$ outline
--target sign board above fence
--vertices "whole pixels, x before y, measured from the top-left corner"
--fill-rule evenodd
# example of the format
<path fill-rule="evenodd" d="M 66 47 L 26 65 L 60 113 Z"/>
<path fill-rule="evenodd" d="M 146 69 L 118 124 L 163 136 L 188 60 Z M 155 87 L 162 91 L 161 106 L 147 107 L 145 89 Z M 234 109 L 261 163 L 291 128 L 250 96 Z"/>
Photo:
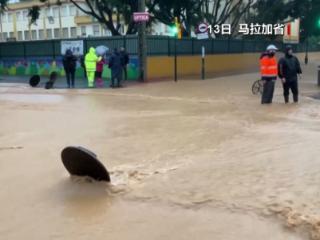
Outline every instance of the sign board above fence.
<path fill-rule="evenodd" d="M 61 53 L 63 56 L 66 52 L 66 50 L 70 49 L 73 53 L 75 55 L 83 55 L 84 53 L 84 47 L 83 40 L 72 40 L 70 41 L 61 41 Z"/>
<path fill-rule="evenodd" d="M 293 21 L 289 22 L 285 24 L 285 29 L 283 37 L 283 42 L 287 44 L 298 44 L 300 39 L 299 40 L 300 30 L 300 19 L 296 19 Z"/>
<path fill-rule="evenodd" d="M 197 38 L 198 40 L 207 39 L 209 38 L 209 27 L 208 29 L 209 25 L 206 23 L 201 23 L 197 28 Z"/>
<path fill-rule="evenodd" d="M 148 12 L 134 12 L 133 15 L 134 22 L 148 22 L 150 18 L 150 16 Z"/>
<path fill-rule="evenodd" d="M 198 41 L 199 40 L 208 39 L 209 37 L 208 32 L 204 32 L 206 33 L 198 33 L 197 36 Z"/>

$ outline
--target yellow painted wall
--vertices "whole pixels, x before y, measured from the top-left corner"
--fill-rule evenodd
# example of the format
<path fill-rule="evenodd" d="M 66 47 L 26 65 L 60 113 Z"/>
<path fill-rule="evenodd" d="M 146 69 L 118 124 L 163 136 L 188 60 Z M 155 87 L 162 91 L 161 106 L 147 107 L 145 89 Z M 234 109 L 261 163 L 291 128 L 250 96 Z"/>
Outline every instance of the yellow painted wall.
<path fill-rule="evenodd" d="M 226 54 L 206 55 L 206 76 L 223 75 L 225 74 L 247 72 L 259 72 L 259 61 L 260 53 L 246 53 L 242 54 Z M 174 76 L 174 57 L 162 56 L 158 57 L 148 57 L 148 79 L 151 81 L 157 79 L 163 79 L 168 78 L 172 79 Z M 177 61 L 178 77 L 182 77 L 193 76 L 200 79 L 201 73 L 201 56 L 178 56 Z M 320 52 L 313 52 L 309 54 L 309 62 L 315 61 L 320 59 Z M 299 53 L 298 56 L 301 62 L 305 61 L 304 60 L 304 53 Z M 277 57 L 279 59 L 282 55 L 280 52 Z"/>
<path fill-rule="evenodd" d="M 206 72 L 207 75 L 228 73 L 238 71 L 246 71 L 253 70 L 258 68 L 259 60 L 259 54 L 255 53 L 248 53 L 244 54 L 225 54 L 207 55 L 205 60 Z M 148 77 L 150 80 L 162 78 L 174 78 L 174 57 L 161 56 L 159 57 L 148 57 Z M 177 71 L 179 77 L 184 76 L 200 76 L 201 72 L 201 56 L 178 56 L 177 61 Z"/>

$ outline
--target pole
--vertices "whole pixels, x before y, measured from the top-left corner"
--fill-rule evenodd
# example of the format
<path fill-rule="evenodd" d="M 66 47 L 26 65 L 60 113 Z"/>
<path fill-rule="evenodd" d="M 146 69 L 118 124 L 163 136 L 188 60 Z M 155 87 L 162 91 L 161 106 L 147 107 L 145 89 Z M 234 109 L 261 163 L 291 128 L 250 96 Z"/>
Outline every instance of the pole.
<path fill-rule="evenodd" d="M 142 82 L 146 81 L 147 77 L 147 51 L 146 32 L 146 24 L 145 22 L 142 22 L 138 23 L 138 48 L 139 68 L 139 80 Z M 141 12 L 145 12 L 145 0 L 138 0 L 138 11 Z"/>
<path fill-rule="evenodd" d="M 202 75 L 201 73 L 202 77 L 202 80 L 205 80 L 205 48 L 206 47 L 202 46 Z"/>
<path fill-rule="evenodd" d="M 175 38 L 174 41 L 174 81 L 177 82 L 177 38 Z"/>
<path fill-rule="evenodd" d="M 309 45 L 308 36 L 307 34 L 306 41 L 306 47 L 305 62 L 306 66 L 308 63 L 308 51 Z"/>
<path fill-rule="evenodd" d="M 60 38 L 59 36 L 60 39 L 63 38 L 62 27 L 61 11 L 61 5 L 58 5 L 58 10 L 59 24 L 59 32 Z"/>
<path fill-rule="evenodd" d="M 46 9 L 44 9 L 42 10 L 43 14 L 43 20 L 42 18 L 43 22 L 43 27 L 44 35 L 44 39 L 47 40 L 47 35 L 46 20 L 47 16 L 46 13 Z"/>
<path fill-rule="evenodd" d="M 2 19 L 3 16 L 1 12 L 0 14 L 0 29 L 1 33 L 0 40 L 2 42 L 4 40 L 3 35 Z"/>

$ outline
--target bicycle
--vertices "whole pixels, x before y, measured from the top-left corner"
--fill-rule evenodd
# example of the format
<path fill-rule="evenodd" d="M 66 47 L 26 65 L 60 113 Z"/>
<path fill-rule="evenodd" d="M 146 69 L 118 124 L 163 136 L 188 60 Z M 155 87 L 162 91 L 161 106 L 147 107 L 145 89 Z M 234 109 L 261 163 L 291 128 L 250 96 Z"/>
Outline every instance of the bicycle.
<path fill-rule="evenodd" d="M 255 81 L 252 86 L 252 93 L 255 95 L 264 93 L 263 92 L 263 81 L 260 79 L 259 79 Z"/>

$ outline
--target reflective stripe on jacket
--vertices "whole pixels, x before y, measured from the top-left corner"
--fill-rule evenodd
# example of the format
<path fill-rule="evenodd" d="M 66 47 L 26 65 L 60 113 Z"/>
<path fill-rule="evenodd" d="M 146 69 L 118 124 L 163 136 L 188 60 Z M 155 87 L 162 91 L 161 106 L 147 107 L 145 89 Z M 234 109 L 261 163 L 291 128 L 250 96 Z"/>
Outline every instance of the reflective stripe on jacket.
<path fill-rule="evenodd" d="M 278 70 L 277 61 L 275 57 L 264 56 L 264 57 L 260 59 L 260 68 L 261 76 L 264 77 L 277 77 L 278 73 Z"/>

